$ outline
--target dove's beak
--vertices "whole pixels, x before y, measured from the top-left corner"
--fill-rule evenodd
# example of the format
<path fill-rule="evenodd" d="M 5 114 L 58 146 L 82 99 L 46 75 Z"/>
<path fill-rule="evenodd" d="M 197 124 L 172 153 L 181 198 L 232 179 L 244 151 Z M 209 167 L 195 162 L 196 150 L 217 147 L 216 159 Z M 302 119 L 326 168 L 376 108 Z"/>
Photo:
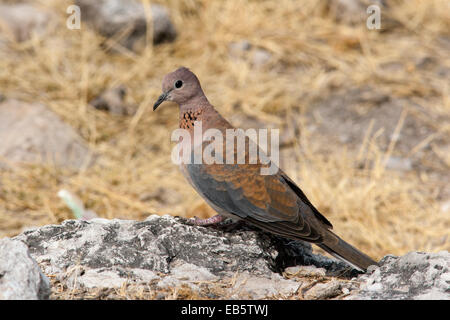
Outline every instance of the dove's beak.
<path fill-rule="evenodd" d="M 158 99 L 155 103 L 153 107 L 153 111 L 155 111 L 161 103 L 162 103 L 167 100 L 168 96 L 170 92 L 169 90 L 168 92 L 166 92 L 160 95 Z"/>

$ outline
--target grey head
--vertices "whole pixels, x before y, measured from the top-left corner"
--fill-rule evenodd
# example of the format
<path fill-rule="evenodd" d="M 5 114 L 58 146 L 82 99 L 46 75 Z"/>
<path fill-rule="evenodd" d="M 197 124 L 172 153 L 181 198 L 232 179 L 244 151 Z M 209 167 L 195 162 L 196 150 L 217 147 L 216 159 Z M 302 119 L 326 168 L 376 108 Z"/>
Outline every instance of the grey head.
<path fill-rule="evenodd" d="M 195 74 L 185 67 L 181 67 L 176 70 L 166 75 L 163 80 L 162 87 L 163 92 L 153 106 L 153 110 L 157 109 L 159 105 L 165 101 L 172 101 L 176 103 L 180 106 L 186 105 L 207 103 L 207 100 L 204 94 L 199 81 Z"/>

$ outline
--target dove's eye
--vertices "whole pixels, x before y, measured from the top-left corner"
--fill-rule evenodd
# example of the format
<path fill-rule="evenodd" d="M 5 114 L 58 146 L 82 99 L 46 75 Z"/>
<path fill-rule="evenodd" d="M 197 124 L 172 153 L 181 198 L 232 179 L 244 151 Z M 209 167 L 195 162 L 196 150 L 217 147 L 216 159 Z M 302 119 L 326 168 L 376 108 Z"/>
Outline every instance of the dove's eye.
<path fill-rule="evenodd" d="M 183 81 L 181 80 L 177 80 L 174 85 L 176 89 L 178 89 L 182 87 L 183 83 Z"/>

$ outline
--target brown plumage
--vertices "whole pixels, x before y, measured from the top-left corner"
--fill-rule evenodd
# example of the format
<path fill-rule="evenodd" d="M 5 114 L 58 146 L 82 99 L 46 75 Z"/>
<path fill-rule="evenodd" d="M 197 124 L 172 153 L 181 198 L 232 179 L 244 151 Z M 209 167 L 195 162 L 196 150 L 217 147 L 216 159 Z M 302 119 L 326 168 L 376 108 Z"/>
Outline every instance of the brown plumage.
<path fill-rule="evenodd" d="M 266 166 L 259 161 L 255 164 L 249 164 L 249 145 L 255 142 L 246 138 L 245 164 L 226 164 L 225 139 L 223 139 L 223 164 L 193 164 L 181 164 L 181 170 L 188 181 L 213 209 L 217 211 L 220 217 L 230 217 L 243 220 L 264 230 L 291 239 L 308 241 L 314 243 L 334 256 L 343 260 L 360 270 L 366 270 L 368 266 L 377 264 L 374 260 L 344 241 L 331 231 L 332 225 L 311 203 L 299 187 L 281 170 L 272 175 L 261 175 L 261 167 Z M 204 94 L 197 77 L 186 68 L 182 67 L 164 77 L 162 88 L 163 93 L 154 106 L 154 111 L 163 101 L 168 100 L 176 102 L 180 108 L 180 128 L 186 129 L 193 137 L 195 121 L 201 121 L 203 131 L 214 128 L 219 130 L 225 136 L 226 129 L 233 129 L 232 125 L 219 114 L 209 102 Z M 221 221 L 217 216 L 206 220 L 195 220 L 199 224 L 206 224 Z M 235 160 L 239 151 L 236 146 L 232 154 Z M 191 137 L 191 147 L 194 151 L 194 139 Z M 202 142 L 205 147 L 210 142 Z"/>

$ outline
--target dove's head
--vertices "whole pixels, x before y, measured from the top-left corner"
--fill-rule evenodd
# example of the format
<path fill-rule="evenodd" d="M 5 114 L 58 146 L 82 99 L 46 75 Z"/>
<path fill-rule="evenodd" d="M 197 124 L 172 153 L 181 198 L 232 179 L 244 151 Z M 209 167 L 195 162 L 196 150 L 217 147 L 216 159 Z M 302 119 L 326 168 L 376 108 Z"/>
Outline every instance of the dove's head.
<path fill-rule="evenodd" d="M 162 87 L 163 92 L 153 106 L 154 111 L 163 101 L 172 101 L 176 103 L 180 106 L 193 104 L 207 101 L 202 89 L 199 81 L 195 74 L 185 67 L 181 67 L 176 70 L 166 75 L 163 80 Z"/>

